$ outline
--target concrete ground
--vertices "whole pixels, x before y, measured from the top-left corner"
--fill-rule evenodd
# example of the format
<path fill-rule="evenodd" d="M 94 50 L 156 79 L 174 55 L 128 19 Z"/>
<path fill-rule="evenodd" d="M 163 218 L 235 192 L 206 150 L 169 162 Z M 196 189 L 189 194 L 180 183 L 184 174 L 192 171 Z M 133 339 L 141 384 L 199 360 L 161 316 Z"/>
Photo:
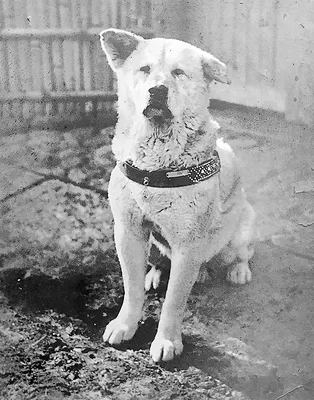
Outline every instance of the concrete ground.
<path fill-rule="evenodd" d="M 230 291 L 215 287 L 203 300 L 207 306 L 202 308 L 204 315 L 200 318 L 209 327 L 211 336 L 220 338 L 222 342 L 228 337 L 236 337 L 259 352 L 260 357 L 278 368 L 267 374 L 261 374 L 260 379 L 255 376 L 254 368 L 247 370 L 242 381 L 238 379 L 239 387 L 255 399 L 276 399 L 270 392 L 286 392 L 298 386 L 304 385 L 283 398 L 287 399 L 314 399 L 314 393 L 314 204 L 313 200 L 314 184 L 314 135 L 311 129 L 290 124 L 276 114 L 258 111 L 234 110 L 214 110 L 213 113 L 222 126 L 223 134 L 233 147 L 241 161 L 241 167 L 248 196 L 257 211 L 260 237 L 253 263 L 253 281 L 245 287 Z M 230 318 L 226 315 L 220 319 L 221 310 L 237 318 Z M 242 374 L 237 370 L 238 378 Z"/>
<path fill-rule="evenodd" d="M 313 310 L 314 290 L 314 207 L 313 199 L 314 185 L 314 135 L 311 129 L 287 123 L 280 115 L 267 111 L 236 109 L 213 110 L 213 114 L 222 127 L 222 134 L 233 147 L 239 159 L 245 187 L 258 216 L 259 239 L 252 264 L 253 280 L 249 285 L 238 287 L 230 285 L 218 278 L 205 285 L 196 285 L 190 300 L 185 324 L 186 348 L 181 362 L 192 365 L 221 380 L 255 400 L 276 400 L 285 393 L 284 400 L 314 399 L 314 314 Z M 18 157 L 8 165 L 6 154 L 1 154 L 0 161 L 5 159 L 0 177 L 2 209 L 9 217 L 4 220 L 0 238 L 1 254 L 14 253 L 19 236 L 10 240 L 10 217 L 15 207 L 19 206 L 19 217 L 13 228 L 22 232 L 24 236 L 38 234 L 37 224 L 45 218 L 51 222 L 53 218 L 57 218 L 50 228 L 51 232 L 62 221 L 66 233 L 61 241 L 53 233 L 40 232 L 50 242 L 53 238 L 56 246 L 67 238 L 69 247 L 74 243 L 73 252 L 82 247 L 88 253 L 91 247 L 98 249 L 98 243 L 103 243 L 98 215 L 95 211 L 103 193 L 99 192 L 92 198 L 84 184 L 89 181 L 90 165 L 94 167 L 92 179 L 95 184 L 103 185 L 97 173 L 100 164 L 89 161 L 88 167 L 79 162 L 84 157 L 70 152 L 76 147 L 81 150 L 86 137 L 82 131 L 76 140 L 74 134 L 64 134 L 61 145 L 52 133 L 46 132 L 45 137 L 48 145 L 59 149 L 58 158 L 52 160 L 48 153 L 42 165 L 38 157 L 44 152 L 40 149 L 31 164 L 21 165 L 21 160 L 25 158 L 22 135 L 15 136 Z M 78 199 L 75 210 L 79 215 L 70 222 L 54 196 L 54 188 L 57 184 L 59 193 L 65 191 L 67 198 L 66 208 L 73 207 L 73 199 Z M 43 218 L 46 198 L 52 214 Z M 108 140 L 99 140 L 99 145 L 108 153 Z M 28 201 L 36 195 L 39 212 Z M 83 219 L 86 238 L 81 242 L 81 223 Z M 85 213 L 87 200 L 93 203 L 89 212 Z M 101 164 L 109 157 L 97 154 Z M 112 234 L 108 221 L 108 243 Z M 97 152 L 91 144 L 87 153 Z M 96 238 L 90 245 L 89 234 Z M 35 153 L 31 152 L 26 157 L 31 158 Z M 46 191 L 44 197 L 38 189 Z M 37 183 L 39 178 L 43 178 L 43 183 Z M 69 194 L 69 184 L 74 191 Z M 29 184 L 29 191 L 22 191 Z M 27 205 L 24 197 L 28 192 Z M 76 238 L 72 236 L 75 226 Z M 75 181 L 79 186 L 73 189 Z M 23 223 L 29 226 L 24 230 Z"/>

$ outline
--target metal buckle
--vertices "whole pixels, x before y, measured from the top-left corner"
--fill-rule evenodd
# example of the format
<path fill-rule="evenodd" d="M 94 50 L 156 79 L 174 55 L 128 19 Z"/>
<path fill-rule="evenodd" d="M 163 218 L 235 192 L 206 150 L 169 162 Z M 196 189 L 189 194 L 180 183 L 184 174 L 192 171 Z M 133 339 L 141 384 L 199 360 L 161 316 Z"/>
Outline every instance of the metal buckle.
<path fill-rule="evenodd" d="M 166 177 L 169 178 L 173 178 L 187 176 L 189 175 L 189 172 L 186 168 L 185 170 L 177 171 L 171 171 L 166 173 Z"/>

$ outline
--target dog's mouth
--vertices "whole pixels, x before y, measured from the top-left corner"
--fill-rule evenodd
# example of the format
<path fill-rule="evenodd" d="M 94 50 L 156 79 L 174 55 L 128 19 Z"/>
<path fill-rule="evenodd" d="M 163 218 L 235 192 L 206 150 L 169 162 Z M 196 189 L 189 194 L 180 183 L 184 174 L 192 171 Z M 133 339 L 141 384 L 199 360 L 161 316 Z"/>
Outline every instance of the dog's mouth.
<path fill-rule="evenodd" d="M 143 112 L 144 116 L 156 124 L 162 124 L 168 122 L 173 118 L 173 114 L 171 112 L 165 105 L 160 103 L 154 102 L 155 103 L 150 103 L 144 110 Z"/>

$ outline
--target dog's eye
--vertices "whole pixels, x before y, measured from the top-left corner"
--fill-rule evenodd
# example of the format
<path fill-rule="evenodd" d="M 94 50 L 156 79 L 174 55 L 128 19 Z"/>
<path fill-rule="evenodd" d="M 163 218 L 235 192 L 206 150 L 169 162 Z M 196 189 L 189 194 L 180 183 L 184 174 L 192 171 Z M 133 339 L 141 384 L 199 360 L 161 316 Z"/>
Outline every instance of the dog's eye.
<path fill-rule="evenodd" d="M 140 71 L 146 73 L 144 74 L 149 74 L 151 69 L 150 66 L 147 65 L 142 67 L 141 66 Z"/>
<path fill-rule="evenodd" d="M 181 75 L 185 75 L 185 72 L 181 69 L 177 68 L 173 70 L 172 73 L 173 76 L 177 77 Z"/>

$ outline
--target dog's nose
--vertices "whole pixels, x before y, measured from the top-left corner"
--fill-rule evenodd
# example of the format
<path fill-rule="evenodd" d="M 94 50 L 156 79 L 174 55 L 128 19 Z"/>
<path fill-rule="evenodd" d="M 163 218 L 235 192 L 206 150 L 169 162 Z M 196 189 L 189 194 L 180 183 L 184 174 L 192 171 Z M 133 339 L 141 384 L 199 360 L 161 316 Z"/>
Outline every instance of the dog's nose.
<path fill-rule="evenodd" d="M 168 95 L 168 88 L 164 85 L 159 85 L 161 86 L 156 86 L 151 88 L 148 90 L 150 94 L 152 99 L 158 101 L 162 102 L 166 100 Z"/>

